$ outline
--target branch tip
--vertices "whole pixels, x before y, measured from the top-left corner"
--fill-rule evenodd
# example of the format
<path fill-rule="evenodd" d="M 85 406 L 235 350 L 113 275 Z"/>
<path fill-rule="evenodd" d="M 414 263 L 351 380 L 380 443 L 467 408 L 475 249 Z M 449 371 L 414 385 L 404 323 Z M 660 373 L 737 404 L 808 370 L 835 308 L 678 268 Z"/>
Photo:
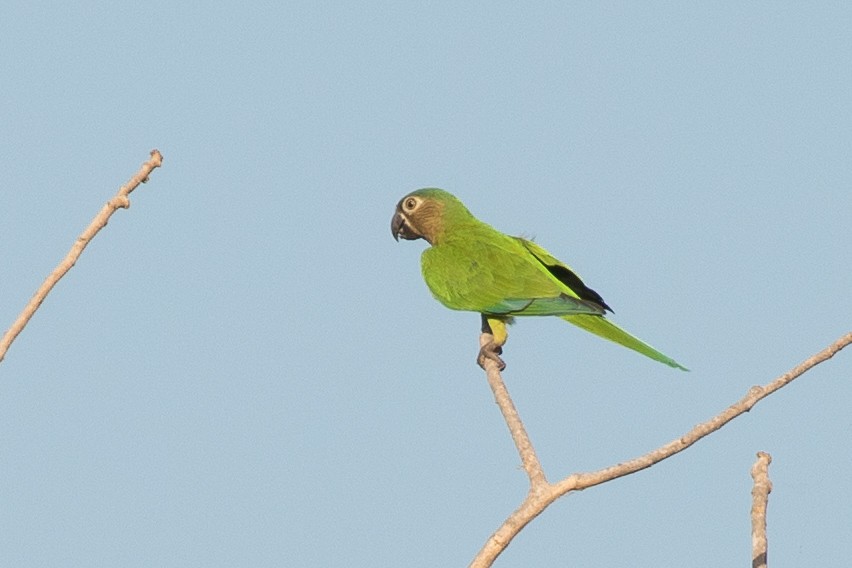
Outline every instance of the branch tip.
<path fill-rule="evenodd" d="M 753 480 L 751 517 L 752 531 L 752 568 L 765 568 L 767 564 L 767 551 L 768 545 L 766 532 L 768 497 L 773 487 L 768 475 L 768 467 L 772 459 L 770 454 L 761 451 L 756 453 L 757 459 L 751 469 L 751 475 Z"/>
<path fill-rule="evenodd" d="M 143 164 L 137 173 L 133 176 L 129 182 L 120 188 L 117 194 L 105 204 L 89 225 L 75 241 L 70 250 L 65 257 L 48 276 L 41 285 L 12 325 L 0 339 L 0 363 L 3 360 L 11 345 L 28 323 L 48 294 L 62 277 L 73 267 L 87 245 L 102 228 L 106 226 L 112 214 L 119 208 L 129 209 L 130 203 L 127 195 L 143 181 L 148 179 L 149 173 L 162 164 L 162 155 L 155 149 L 150 152 L 151 159 Z"/>

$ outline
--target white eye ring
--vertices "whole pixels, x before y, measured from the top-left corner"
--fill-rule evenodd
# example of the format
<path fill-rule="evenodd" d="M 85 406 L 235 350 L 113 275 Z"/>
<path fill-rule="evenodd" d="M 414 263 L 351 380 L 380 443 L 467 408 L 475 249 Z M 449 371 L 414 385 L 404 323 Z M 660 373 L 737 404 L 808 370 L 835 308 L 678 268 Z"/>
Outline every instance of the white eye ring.
<path fill-rule="evenodd" d="M 411 211 L 417 207 L 418 201 L 415 197 L 410 197 L 405 199 L 403 204 L 403 208 L 409 211 Z"/>

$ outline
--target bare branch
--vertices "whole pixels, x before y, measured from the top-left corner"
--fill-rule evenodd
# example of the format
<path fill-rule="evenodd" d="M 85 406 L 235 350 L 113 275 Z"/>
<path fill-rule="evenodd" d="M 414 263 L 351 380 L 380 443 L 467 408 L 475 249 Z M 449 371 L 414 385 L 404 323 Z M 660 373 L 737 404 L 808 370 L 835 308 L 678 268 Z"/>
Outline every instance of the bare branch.
<path fill-rule="evenodd" d="M 529 477 L 532 488 L 548 484 L 538 457 L 505 385 L 500 372 L 498 363 L 492 359 L 484 359 L 484 367 L 489 385 L 493 392 L 495 400 L 503 415 L 520 456 L 523 466 Z M 480 344 L 484 347 L 493 341 L 489 333 L 481 333 L 480 338 Z"/>
<path fill-rule="evenodd" d="M 150 151 L 151 159 L 144 163 L 139 170 L 98 213 L 89 225 L 77 239 L 66 256 L 44 281 L 16 320 L 0 340 L 0 362 L 3 360 L 10 346 L 27 324 L 48 294 L 60 279 L 73 267 L 85 248 L 94 237 L 107 223 L 112 214 L 119 208 L 129 208 L 130 204 L 128 196 L 141 183 L 147 182 L 148 177 L 153 170 L 162 165 L 162 156 L 157 149 Z"/>
<path fill-rule="evenodd" d="M 752 568 L 767 568 L 767 551 L 766 518 L 769 492 L 773 489 L 768 474 L 768 468 L 772 458 L 767 452 L 757 452 L 757 460 L 751 470 L 751 475 L 754 481 L 752 492 L 753 502 L 751 512 L 752 534 Z"/>
<path fill-rule="evenodd" d="M 825 349 L 814 355 L 766 385 L 752 387 L 744 397 L 711 419 L 694 427 L 681 437 L 643 455 L 607 468 L 587 473 L 575 473 L 554 484 L 548 483 L 542 471 L 540 484 L 534 480 L 524 456 L 536 455 L 510 399 L 506 408 L 510 406 L 513 413 L 511 423 L 495 389 L 495 398 L 497 398 L 531 481 L 530 491 L 521 505 L 491 536 L 471 563 L 471 568 L 488 568 L 517 534 L 552 502 L 569 492 L 586 489 L 647 468 L 686 449 L 704 437 L 716 431 L 735 418 L 748 411 L 758 402 L 791 382 L 815 366 L 829 359 L 852 342 L 852 331 L 841 337 Z M 492 362 L 486 367 L 489 383 L 497 382 L 502 383 L 496 364 Z M 480 343 L 491 339 L 481 338 Z M 504 385 L 500 397 L 505 391 Z"/>

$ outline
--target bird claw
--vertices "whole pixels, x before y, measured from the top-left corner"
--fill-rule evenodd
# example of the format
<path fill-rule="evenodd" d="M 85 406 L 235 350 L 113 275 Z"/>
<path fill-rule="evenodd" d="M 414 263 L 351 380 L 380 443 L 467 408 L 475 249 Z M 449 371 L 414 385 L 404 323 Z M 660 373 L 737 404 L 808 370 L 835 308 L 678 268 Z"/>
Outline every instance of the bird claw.
<path fill-rule="evenodd" d="M 494 361 L 497 365 L 499 371 L 503 371 L 507 366 L 500 356 L 503 350 L 501 345 L 497 345 L 495 341 L 490 341 L 481 347 L 480 351 L 477 357 L 477 364 L 485 371 L 485 363 L 489 360 Z"/>

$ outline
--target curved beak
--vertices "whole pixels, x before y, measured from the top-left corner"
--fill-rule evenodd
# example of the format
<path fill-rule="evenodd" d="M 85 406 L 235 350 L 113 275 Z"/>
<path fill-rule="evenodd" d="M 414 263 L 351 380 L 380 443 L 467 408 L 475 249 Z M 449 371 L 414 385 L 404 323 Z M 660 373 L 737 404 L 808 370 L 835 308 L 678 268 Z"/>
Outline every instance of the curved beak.
<path fill-rule="evenodd" d="M 400 234 L 405 224 L 405 219 L 401 212 L 396 211 L 393 216 L 391 222 L 391 231 L 394 238 L 398 243 Z"/>
<path fill-rule="evenodd" d="M 392 218 L 391 223 L 391 231 L 394 239 L 398 241 L 400 237 L 407 240 L 414 240 L 422 237 L 412 227 L 405 215 L 397 209 Z"/>

